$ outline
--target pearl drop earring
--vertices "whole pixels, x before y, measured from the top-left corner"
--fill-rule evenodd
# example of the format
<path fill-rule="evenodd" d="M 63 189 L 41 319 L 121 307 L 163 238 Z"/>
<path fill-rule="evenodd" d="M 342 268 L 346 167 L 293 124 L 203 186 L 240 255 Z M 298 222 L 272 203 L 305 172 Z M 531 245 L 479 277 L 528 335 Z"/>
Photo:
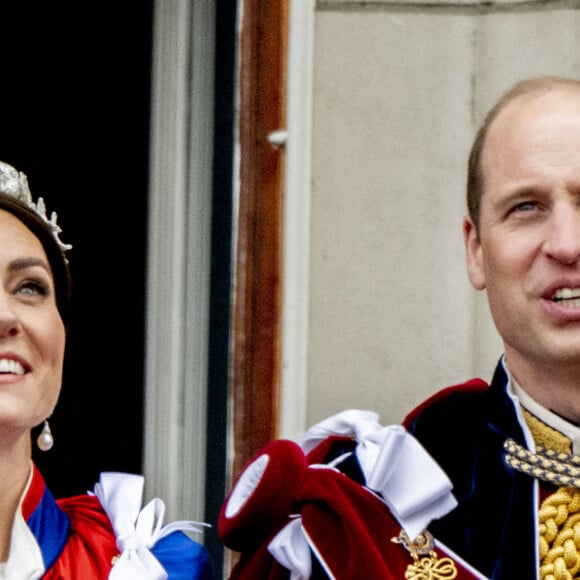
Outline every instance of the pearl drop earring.
<path fill-rule="evenodd" d="M 45 420 L 43 428 L 40 434 L 37 439 L 37 444 L 40 450 L 44 451 L 48 451 L 53 447 L 54 441 L 49 425 L 48 420 Z"/>

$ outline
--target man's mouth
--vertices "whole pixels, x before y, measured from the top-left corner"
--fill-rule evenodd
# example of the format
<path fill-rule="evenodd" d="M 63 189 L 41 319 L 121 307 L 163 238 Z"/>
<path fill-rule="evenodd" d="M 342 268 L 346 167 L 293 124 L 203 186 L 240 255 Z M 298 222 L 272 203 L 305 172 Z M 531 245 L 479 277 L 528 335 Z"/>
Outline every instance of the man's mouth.
<path fill-rule="evenodd" d="M 7 374 L 24 375 L 25 371 L 24 367 L 18 362 L 12 359 L 0 358 L 0 374 Z"/>
<path fill-rule="evenodd" d="M 560 288 L 554 293 L 551 300 L 560 304 L 572 308 L 580 307 L 580 288 L 573 288 L 563 287 L 565 288 Z"/>

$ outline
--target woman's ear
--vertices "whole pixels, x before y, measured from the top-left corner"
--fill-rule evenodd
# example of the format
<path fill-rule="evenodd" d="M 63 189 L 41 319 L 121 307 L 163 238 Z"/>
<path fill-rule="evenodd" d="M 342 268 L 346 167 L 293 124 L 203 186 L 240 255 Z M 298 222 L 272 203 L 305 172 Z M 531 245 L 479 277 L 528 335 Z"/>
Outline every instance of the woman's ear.
<path fill-rule="evenodd" d="M 478 290 L 482 290 L 486 287 L 485 278 L 485 272 L 482 253 L 481 243 L 477 227 L 468 215 L 463 222 L 463 230 L 466 253 L 466 262 L 468 275 L 472 285 Z"/>

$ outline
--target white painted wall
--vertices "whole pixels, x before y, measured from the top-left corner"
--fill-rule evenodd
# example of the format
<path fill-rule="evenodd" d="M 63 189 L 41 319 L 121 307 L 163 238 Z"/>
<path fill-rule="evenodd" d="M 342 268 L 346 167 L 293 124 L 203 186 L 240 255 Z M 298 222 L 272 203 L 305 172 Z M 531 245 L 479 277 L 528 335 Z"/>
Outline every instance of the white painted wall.
<path fill-rule="evenodd" d="M 302 94 L 290 94 L 289 112 L 302 111 L 299 119 L 290 116 L 288 154 L 287 260 L 285 273 L 287 289 L 281 436 L 297 438 L 301 429 L 344 408 L 362 408 L 380 411 L 382 423 L 398 422 L 417 403 L 437 389 L 478 375 L 488 380 L 503 349 L 489 316 L 485 296 L 471 289 L 465 270 L 461 224 L 465 209 L 466 160 L 476 128 L 497 97 L 517 79 L 540 74 L 580 75 L 579 10 L 560 3 L 542 5 L 509 3 L 483 8 L 471 2 L 458 6 L 329 1 L 316 4 L 310 16 L 304 15 L 304 1 L 294 0 L 291 8 L 313 26 L 291 29 L 290 84 L 312 63 L 310 84 L 302 79 Z M 295 207 L 300 206 L 309 224 L 306 247 L 301 240 Z M 309 181 L 298 185 L 306 167 Z M 306 162 L 295 150 L 310 152 Z M 305 297 L 300 304 L 291 298 L 299 293 Z M 299 52 L 307 65 L 300 68 Z M 294 326 L 304 316 L 306 324 Z"/>

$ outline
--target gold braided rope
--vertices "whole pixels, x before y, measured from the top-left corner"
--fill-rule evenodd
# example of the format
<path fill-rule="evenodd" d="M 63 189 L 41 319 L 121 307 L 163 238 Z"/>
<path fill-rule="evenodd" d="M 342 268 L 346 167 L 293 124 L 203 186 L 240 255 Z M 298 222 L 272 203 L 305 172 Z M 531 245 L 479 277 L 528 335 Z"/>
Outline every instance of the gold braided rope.
<path fill-rule="evenodd" d="M 505 459 L 506 464 L 514 469 L 546 482 L 559 486 L 569 486 L 580 489 L 580 467 L 575 467 L 580 464 L 580 458 L 574 455 L 556 452 L 543 447 L 538 446 L 536 453 L 531 452 L 509 438 L 503 445 L 506 452 Z"/>
<path fill-rule="evenodd" d="M 543 503 L 539 511 L 540 567 L 540 580 L 572 580 L 579 577 L 580 569 L 580 513 L 576 513 L 580 506 L 580 490 L 569 488 L 560 488 L 557 492 L 548 497 Z"/>
<path fill-rule="evenodd" d="M 579 469 L 575 466 L 580 464 L 580 457 L 551 450 L 541 446 L 535 454 L 508 439 L 503 446 L 506 451 L 505 461 L 507 465 L 539 479 L 562 487 L 545 499 L 539 510 L 539 544 L 540 580 L 572 580 L 580 578 L 580 478 L 576 476 Z"/>

